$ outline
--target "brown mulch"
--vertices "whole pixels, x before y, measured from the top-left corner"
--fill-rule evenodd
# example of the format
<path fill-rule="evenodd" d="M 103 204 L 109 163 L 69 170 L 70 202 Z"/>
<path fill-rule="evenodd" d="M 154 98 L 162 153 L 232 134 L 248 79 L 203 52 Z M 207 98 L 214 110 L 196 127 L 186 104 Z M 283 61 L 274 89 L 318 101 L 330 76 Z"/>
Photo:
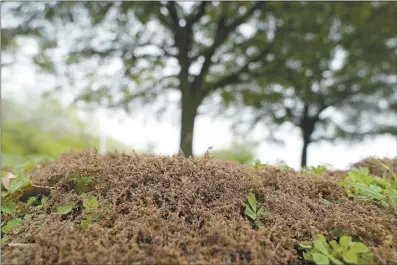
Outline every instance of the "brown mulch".
<path fill-rule="evenodd" d="M 394 251 L 397 247 L 397 216 L 394 208 L 386 209 L 369 202 L 350 200 L 336 183 L 339 174 L 318 177 L 270 166 L 257 170 L 233 163 L 208 158 L 194 159 L 179 156 L 167 157 L 144 155 L 128 155 L 113 153 L 102 156 L 92 152 L 75 152 L 64 155 L 33 174 L 35 184 L 54 187 L 49 205 L 34 214 L 31 220 L 24 220 L 21 227 L 10 232 L 9 242 L 33 243 L 26 247 L 16 247 L 2 246 L 2 264 L 184 264 L 189 263 L 212 264 L 238 263 L 261 264 L 304 264 L 296 248 L 296 242 L 311 240 L 317 232 L 332 238 L 340 236 L 334 231 L 339 231 L 365 243 L 375 253 L 377 264 L 397 264 L 397 258 Z M 254 192 L 259 203 L 267 209 L 269 215 L 264 221 L 264 227 L 257 229 L 243 214 L 242 202 L 250 189 Z M 91 190 L 87 193 L 98 198 L 99 208 L 90 212 L 82 207 L 83 194 L 77 194 L 73 186 L 73 176 L 93 176 Z M 56 206 L 72 202 L 77 204 L 71 213 L 62 216 L 56 212 Z M 85 232 L 80 229 L 81 219 L 93 216 L 97 218 Z M 330 205 L 324 204 L 322 198 L 338 202 Z"/>

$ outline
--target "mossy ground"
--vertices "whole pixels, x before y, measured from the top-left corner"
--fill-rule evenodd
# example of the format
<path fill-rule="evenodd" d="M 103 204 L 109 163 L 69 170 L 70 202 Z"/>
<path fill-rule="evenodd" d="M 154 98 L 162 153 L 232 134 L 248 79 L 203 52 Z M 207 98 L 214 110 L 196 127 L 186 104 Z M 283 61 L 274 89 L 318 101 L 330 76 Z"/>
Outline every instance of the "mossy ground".
<path fill-rule="evenodd" d="M 346 234 L 366 244 L 372 251 L 378 264 L 397 264 L 397 218 L 396 207 L 385 208 L 368 201 L 352 200 L 337 183 L 344 171 L 328 172 L 319 177 L 306 172 L 301 174 L 289 169 L 267 166 L 257 169 L 228 162 L 214 160 L 206 156 L 199 159 L 190 159 L 179 156 L 167 157 L 111 153 L 101 156 L 93 152 L 75 152 L 66 154 L 56 160 L 34 169 L 31 173 L 34 184 L 53 187 L 49 200 L 40 207 L 33 205 L 28 207 L 22 202 L 18 209 L 22 224 L 8 233 L 7 244 L 2 245 L 2 263 L 9 264 L 168 264 L 198 263 L 202 264 L 237 263 L 262 264 L 305 264 L 297 247 L 298 242 L 311 241 L 316 234 L 320 233 L 331 239 Z M 242 203 L 250 190 L 255 194 L 259 205 L 267 209 L 267 216 L 262 221 L 262 227 L 258 228 L 243 214 L 244 210 Z M 96 197 L 99 207 L 92 209 L 83 208 L 83 200 L 88 197 Z M 57 213 L 57 206 L 74 203 L 73 209 L 67 214 Z M 8 243 L 22 243 L 30 245 L 11 247 Z M 2 212 L 2 221 L 11 217 Z M 324 199 L 334 203 L 324 203 Z"/>

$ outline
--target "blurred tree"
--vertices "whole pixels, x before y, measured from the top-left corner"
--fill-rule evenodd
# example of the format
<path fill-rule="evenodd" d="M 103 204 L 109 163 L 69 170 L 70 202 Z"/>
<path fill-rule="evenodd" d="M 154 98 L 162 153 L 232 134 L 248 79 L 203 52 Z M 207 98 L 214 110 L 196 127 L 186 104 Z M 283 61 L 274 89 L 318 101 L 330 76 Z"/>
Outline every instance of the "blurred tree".
<path fill-rule="evenodd" d="M 259 77 L 249 87 L 241 86 L 238 93 L 226 87 L 221 93 L 224 106 L 241 106 L 236 111 L 241 113 L 241 108 L 247 107 L 253 113 L 248 120 L 251 129 L 258 124 L 264 124 L 270 131 L 269 140 L 279 140 L 274 136 L 279 129 L 289 125 L 300 130 L 303 143 L 300 166 L 305 167 L 307 163 L 307 149 L 310 144 L 323 140 L 332 141 L 340 139 L 359 140 L 366 136 L 388 133 L 396 135 L 397 105 L 397 64 L 397 26 L 396 22 L 397 2 L 366 2 L 361 3 L 339 2 L 326 3 L 304 2 L 273 2 L 273 13 L 276 23 L 289 28 L 288 34 L 276 35 L 274 42 L 280 46 L 283 57 L 287 58 L 286 64 L 276 73 L 278 81 L 272 83 L 268 76 Z M 236 121 L 235 128 L 240 128 L 248 122 L 241 118 Z M 279 60 L 279 54 L 274 54 L 272 60 Z"/>
<path fill-rule="evenodd" d="M 40 47 L 39 52 L 34 58 L 35 63 L 39 65 L 45 70 L 60 73 L 68 72 L 72 80 L 80 76 L 80 81 L 73 86 L 87 84 L 76 100 L 129 110 L 138 103 L 153 103 L 156 99 L 160 101 L 160 113 L 170 105 L 165 102 L 169 90 L 179 92 L 180 116 L 180 147 L 186 156 L 193 155 L 192 147 L 194 126 L 199 107 L 210 94 L 223 87 L 246 82 L 257 76 L 272 76 L 272 72 L 276 69 L 270 62 L 254 72 L 250 69 L 252 64 L 263 59 L 274 49 L 279 49 L 270 39 L 274 27 L 268 23 L 268 2 L 211 2 L 207 1 L 190 3 L 168 1 L 152 2 L 70 2 L 13 4 L 3 3 L 3 11 L 13 15 L 14 20 L 20 20 L 14 28 L 10 26 L 10 30 L 19 32 L 19 28 L 29 28 L 40 33 L 36 35 Z M 62 35 L 64 39 L 62 52 L 50 52 Z M 68 67 L 62 66 L 65 61 Z M 74 74 L 69 73 L 75 68 Z M 278 34 L 283 34 L 281 29 Z"/>

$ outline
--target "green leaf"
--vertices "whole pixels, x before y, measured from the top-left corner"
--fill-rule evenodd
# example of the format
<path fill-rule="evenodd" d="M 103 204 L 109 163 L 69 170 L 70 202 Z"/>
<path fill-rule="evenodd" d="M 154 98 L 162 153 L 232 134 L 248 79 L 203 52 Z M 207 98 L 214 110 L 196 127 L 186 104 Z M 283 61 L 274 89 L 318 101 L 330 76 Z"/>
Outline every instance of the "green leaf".
<path fill-rule="evenodd" d="M 26 206 L 31 206 L 32 205 L 36 202 L 37 198 L 38 197 L 30 197 L 26 204 L 28 205 Z"/>
<path fill-rule="evenodd" d="M 329 241 L 331 242 L 329 243 L 334 251 L 335 252 L 340 252 L 342 249 L 340 245 L 334 240 L 331 240 L 333 241 Z"/>
<path fill-rule="evenodd" d="M 349 245 L 352 241 L 352 237 L 350 236 L 342 236 L 339 241 L 340 243 L 340 245 L 342 248 L 347 250 L 349 247 Z"/>
<path fill-rule="evenodd" d="M 343 253 L 342 257 L 345 262 L 352 264 L 358 264 L 358 260 L 357 253 L 353 251 L 351 249 Z"/>
<path fill-rule="evenodd" d="M 350 250 L 356 253 L 365 253 L 369 252 L 369 250 L 367 246 L 361 242 L 356 242 L 351 246 Z"/>
<path fill-rule="evenodd" d="M 256 215 L 259 216 L 266 216 L 266 209 L 262 207 L 260 207 L 257 212 Z"/>
<path fill-rule="evenodd" d="M 8 190 L 11 194 L 15 192 L 31 185 L 32 183 L 29 177 L 27 176 L 20 176 L 22 177 L 17 177 L 17 178 L 12 180 L 11 183 L 11 184 Z"/>
<path fill-rule="evenodd" d="M 251 208 L 247 206 L 245 209 L 244 214 L 249 217 L 253 220 L 257 219 L 256 218 L 256 212 L 254 212 Z"/>
<path fill-rule="evenodd" d="M 61 214 L 66 214 L 72 211 L 72 210 L 74 206 L 74 204 L 68 204 L 64 205 L 61 205 L 57 207 L 57 212 Z"/>
<path fill-rule="evenodd" d="M 303 248 L 304 249 L 312 249 L 312 245 L 311 244 L 307 244 L 299 243 L 299 247 Z"/>
<path fill-rule="evenodd" d="M 256 205 L 256 201 L 255 194 L 251 192 L 249 192 L 247 196 L 248 201 L 251 208 L 255 213 L 257 209 Z"/>
<path fill-rule="evenodd" d="M 333 204 L 331 201 L 324 199 L 323 200 L 324 204 L 331 205 Z"/>
<path fill-rule="evenodd" d="M 337 259 L 332 256 L 328 256 L 332 263 L 336 265 L 344 265 L 344 263 Z"/>
<path fill-rule="evenodd" d="M 23 219 L 18 218 L 14 218 L 10 220 L 9 220 L 6 225 L 1 228 L 1 230 L 3 233 L 7 233 L 12 229 L 20 225 L 22 220 Z"/>
<path fill-rule="evenodd" d="M 96 198 L 94 197 L 88 197 L 83 200 L 83 206 L 86 208 L 90 209 L 94 209 L 98 208 L 98 202 Z"/>
<path fill-rule="evenodd" d="M 323 254 L 325 255 L 329 255 L 327 244 L 324 236 L 322 235 L 317 235 L 315 240 L 313 242 L 314 247 Z"/>
<path fill-rule="evenodd" d="M 46 197 L 42 197 L 40 202 L 41 204 L 45 204 L 48 200 L 48 198 Z"/>
<path fill-rule="evenodd" d="M 327 256 L 319 253 L 312 253 L 312 257 L 314 262 L 318 265 L 326 265 L 330 264 L 330 262 Z"/>
<path fill-rule="evenodd" d="M 15 212 L 16 208 L 16 204 L 12 201 L 4 203 L 1 206 L 1 212 L 6 213 L 11 213 Z"/>
<path fill-rule="evenodd" d="M 87 219 L 82 219 L 84 220 L 81 220 L 80 226 L 83 231 L 84 231 L 88 228 L 91 223 L 91 220 Z"/>
<path fill-rule="evenodd" d="M 1 241 L 1 245 L 3 245 L 8 241 L 8 237 L 6 236 L 2 238 Z"/>

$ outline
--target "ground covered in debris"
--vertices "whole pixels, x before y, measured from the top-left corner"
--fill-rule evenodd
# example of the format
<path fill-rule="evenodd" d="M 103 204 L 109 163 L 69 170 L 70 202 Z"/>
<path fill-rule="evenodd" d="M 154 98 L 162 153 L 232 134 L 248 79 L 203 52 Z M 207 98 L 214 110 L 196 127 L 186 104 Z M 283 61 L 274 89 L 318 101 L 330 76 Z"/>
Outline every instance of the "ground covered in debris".
<path fill-rule="evenodd" d="M 111 153 L 101 156 L 93 152 L 77 152 L 66 154 L 56 160 L 35 168 L 30 173 L 34 185 L 52 187 L 48 198 L 38 194 L 33 200 L 17 201 L 15 212 L 7 210 L 1 214 L 3 222 L 19 217 L 20 224 L 7 232 L 7 241 L 2 246 L 2 264 L 9 264 L 178 264 L 194 263 L 207 264 L 243 263 L 258 264 L 315 264 L 303 259 L 303 251 L 299 244 L 303 242 L 311 242 L 317 234 L 322 234 L 329 240 L 338 240 L 343 235 L 351 236 L 354 241 L 363 242 L 373 255 L 373 264 L 397 264 L 397 208 L 391 203 L 388 208 L 369 201 L 349 198 L 344 188 L 337 184 L 344 172 L 327 172 L 319 176 L 309 173 L 299 173 L 291 169 L 268 166 L 250 167 L 208 158 L 192 159 L 179 156 L 167 157 Z M 257 208 L 263 207 L 266 213 L 254 220 L 245 213 L 248 192 L 255 193 Z"/>

